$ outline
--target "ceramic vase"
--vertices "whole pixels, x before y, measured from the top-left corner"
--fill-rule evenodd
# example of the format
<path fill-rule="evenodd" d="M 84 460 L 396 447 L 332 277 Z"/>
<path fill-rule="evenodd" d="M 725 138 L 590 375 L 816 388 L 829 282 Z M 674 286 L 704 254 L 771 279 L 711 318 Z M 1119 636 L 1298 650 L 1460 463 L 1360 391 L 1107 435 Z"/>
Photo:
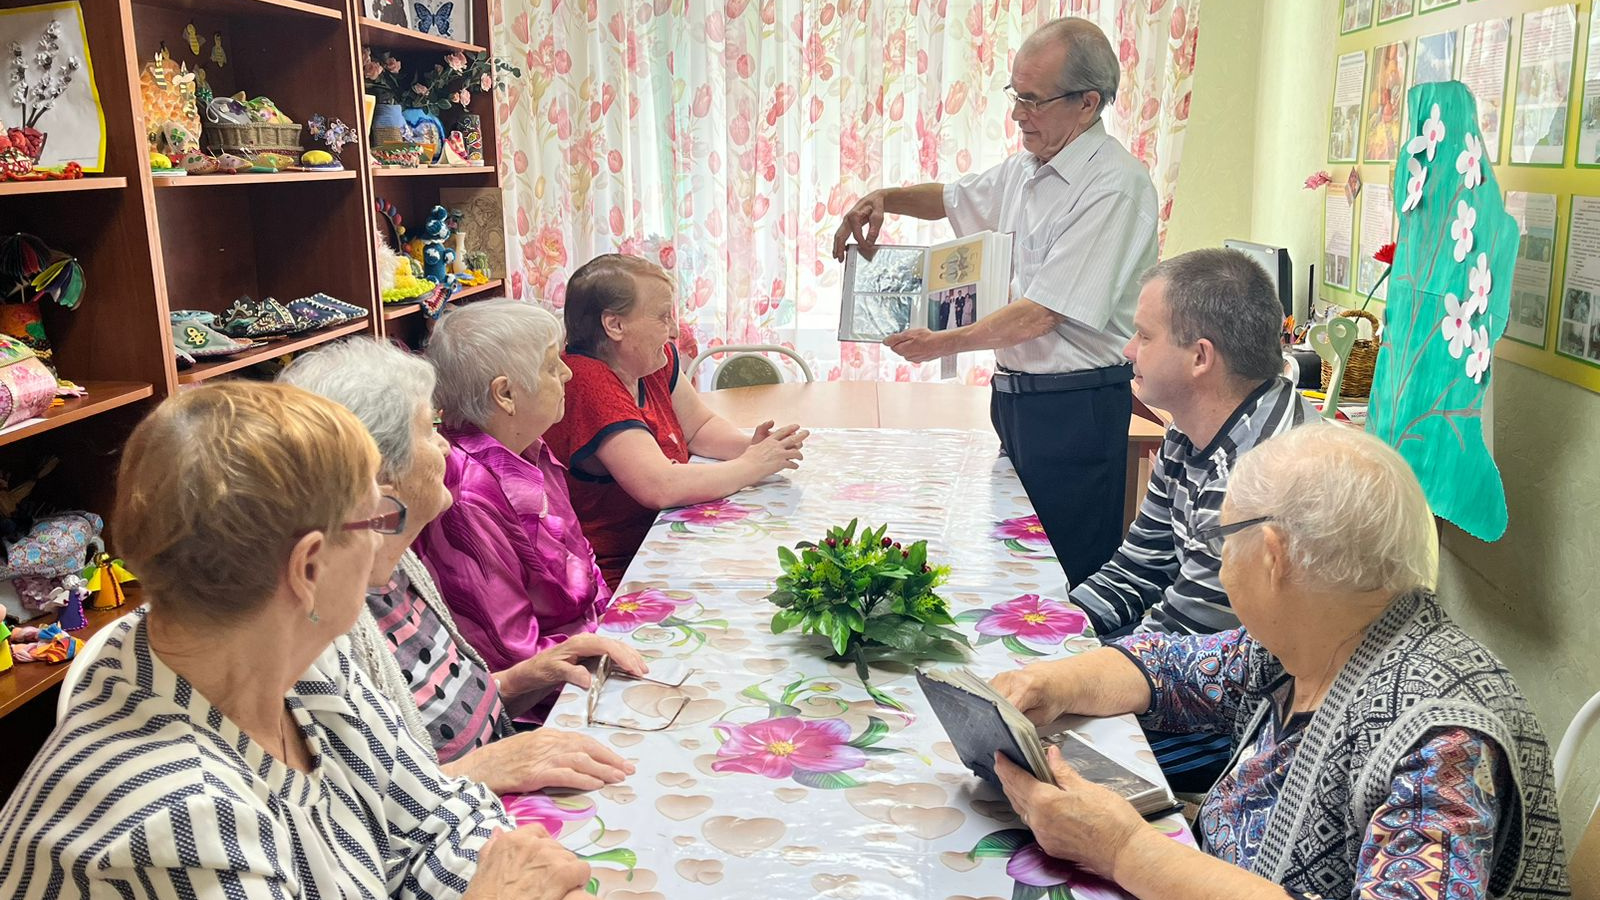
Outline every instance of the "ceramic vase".
<path fill-rule="evenodd" d="M 401 105 L 393 103 L 377 103 L 371 118 L 371 139 L 374 146 L 399 143 L 403 141 L 403 131 L 407 123 Z"/>
<path fill-rule="evenodd" d="M 441 121 L 435 116 L 420 108 L 406 108 L 403 113 L 404 120 L 412 129 L 415 143 L 423 147 L 422 162 L 431 164 L 438 161 L 443 151 L 445 131 Z"/>

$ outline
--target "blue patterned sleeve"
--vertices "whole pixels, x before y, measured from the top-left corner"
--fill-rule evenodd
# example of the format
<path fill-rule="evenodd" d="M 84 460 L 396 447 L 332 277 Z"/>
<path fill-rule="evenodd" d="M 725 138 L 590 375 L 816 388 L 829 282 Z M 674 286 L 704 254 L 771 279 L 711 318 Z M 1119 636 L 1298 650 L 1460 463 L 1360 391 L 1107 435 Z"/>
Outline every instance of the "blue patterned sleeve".
<path fill-rule="evenodd" d="M 1432 731 L 1395 767 L 1389 795 L 1369 821 L 1358 860 L 1353 900 L 1480 900 L 1487 897 L 1497 828 L 1512 781 L 1506 757 L 1498 745 L 1479 734 L 1459 727 Z"/>
<path fill-rule="evenodd" d="M 1140 716 L 1140 724 L 1147 729 L 1178 733 L 1230 733 L 1244 698 L 1250 640 L 1242 628 L 1209 635 L 1174 635 L 1158 633 L 1138 633 L 1109 644 L 1124 653 L 1142 670 L 1149 684 L 1152 698 L 1150 707 Z"/>

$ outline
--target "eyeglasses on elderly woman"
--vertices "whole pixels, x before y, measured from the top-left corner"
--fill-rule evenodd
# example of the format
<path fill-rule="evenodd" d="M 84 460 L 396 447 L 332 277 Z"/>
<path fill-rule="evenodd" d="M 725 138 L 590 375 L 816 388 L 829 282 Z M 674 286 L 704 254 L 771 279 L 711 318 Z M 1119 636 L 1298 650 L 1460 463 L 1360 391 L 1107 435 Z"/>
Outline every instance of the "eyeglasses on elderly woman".
<path fill-rule="evenodd" d="M 403 502 L 392 496 L 384 495 L 380 499 L 378 512 L 373 517 L 343 524 L 341 530 L 348 531 L 370 530 L 385 535 L 395 535 L 404 532 L 407 515 L 407 509 Z"/>
<path fill-rule="evenodd" d="M 1235 534 L 1250 527 L 1276 520 L 1275 516 L 1262 516 L 1246 519 L 1227 524 L 1218 524 L 1196 530 L 1193 534 L 1193 538 L 1204 545 L 1210 552 L 1214 558 L 1220 558 L 1224 542 L 1229 535 Z"/>

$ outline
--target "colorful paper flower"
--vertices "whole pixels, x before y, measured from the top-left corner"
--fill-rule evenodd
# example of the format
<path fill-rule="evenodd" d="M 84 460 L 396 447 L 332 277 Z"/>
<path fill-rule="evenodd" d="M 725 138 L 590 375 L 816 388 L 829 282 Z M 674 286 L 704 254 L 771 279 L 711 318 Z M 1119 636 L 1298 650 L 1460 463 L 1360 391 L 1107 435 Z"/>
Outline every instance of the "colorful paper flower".
<path fill-rule="evenodd" d="M 1407 161 L 1408 180 L 1406 197 L 1402 206 L 1402 211 L 1409 211 L 1417 207 L 1422 198 L 1426 180 L 1427 170 L 1416 157 L 1412 155 Z"/>
<path fill-rule="evenodd" d="M 840 719 L 806 720 L 792 716 L 764 720 L 743 726 L 731 723 L 718 723 L 711 726 L 724 738 L 711 769 L 716 772 L 743 772 L 778 779 L 790 778 L 796 771 L 820 773 L 845 771 L 863 766 L 868 758 L 862 750 L 849 744 L 850 726 Z"/>
<path fill-rule="evenodd" d="M 1379 248 L 1373 255 L 1373 259 L 1378 262 L 1388 265 L 1392 265 L 1397 247 L 1397 242 L 1390 242 Z"/>
<path fill-rule="evenodd" d="M 1471 339 L 1471 351 L 1468 355 L 1465 364 L 1466 373 L 1475 383 L 1479 383 L 1489 367 L 1491 358 L 1490 344 L 1486 327 L 1480 326 L 1473 332 Z"/>
<path fill-rule="evenodd" d="M 1313 190 L 1324 186 L 1332 182 L 1332 176 L 1327 171 L 1319 171 L 1314 173 L 1306 179 L 1304 185 L 1306 189 Z"/>
<path fill-rule="evenodd" d="M 976 622 L 975 629 L 979 634 L 1004 637 L 1012 636 L 1035 643 L 1055 645 L 1082 634 L 1088 624 L 1087 617 L 1079 610 L 1069 605 L 1033 594 L 1027 594 L 996 605 L 981 619 Z"/>
<path fill-rule="evenodd" d="M 1469 133 L 1465 136 L 1465 148 L 1458 156 L 1456 163 L 1456 170 L 1463 175 L 1465 189 L 1473 189 L 1482 183 L 1482 173 L 1481 164 L 1483 156 L 1483 150 L 1481 142 L 1476 135 Z"/>
<path fill-rule="evenodd" d="M 995 527 L 994 536 L 996 540 L 1014 540 L 1022 543 L 1045 547 L 1049 547 L 1049 539 L 1037 514 L 1002 521 Z"/>
<path fill-rule="evenodd" d="M 1455 241 L 1454 258 L 1457 262 L 1463 262 L 1473 247 L 1473 229 L 1476 223 L 1477 213 L 1464 199 L 1458 202 L 1457 215 L 1450 227 L 1450 236 Z"/>
<path fill-rule="evenodd" d="M 659 590 L 649 589 L 613 598 L 612 602 L 599 620 L 598 627 L 602 630 L 617 632 L 631 632 L 643 626 L 658 624 L 670 617 L 682 606 L 692 601 L 676 599 Z"/>
<path fill-rule="evenodd" d="M 1446 131 L 1442 118 L 1439 104 L 1433 104 L 1430 117 L 1423 123 L 1420 133 L 1411 140 L 1407 147 L 1407 152 L 1413 155 L 1425 152 L 1427 159 L 1431 162 L 1434 158 L 1438 144 L 1444 139 Z"/>
<path fill-rule="evenodd" d="M 1467 316 L 1488 312 L 1489 296 L 1492 289 L 1492 278 L 1486 253 L 1480 253 L 1473 268 L 1469 272 L 1469 282 L 1470 294 L 1464 309 Z"/>
<path fill-rule="evenodd" d="M 1441 335 L 1449 344 L 1449 351 L 1452 358 L 1460 359 L 1465 349 L 1472 342 L 1472 328 L 1469 320 L 1470 316 L 1469 305 L 1463 305 L 1455 294 L 1447 293 L 1444 298 L 1446 314 L 1440 325 Z"/>
<path fill-rule="evenodd" d="M 731 522 L 743 519 L 755 512 L 753 508 L 733 503 L 724 499 L 709 502 L 663 512 L 660 517 L 663 521 L 705 525 L 712 525 L 722 522 Z"/>

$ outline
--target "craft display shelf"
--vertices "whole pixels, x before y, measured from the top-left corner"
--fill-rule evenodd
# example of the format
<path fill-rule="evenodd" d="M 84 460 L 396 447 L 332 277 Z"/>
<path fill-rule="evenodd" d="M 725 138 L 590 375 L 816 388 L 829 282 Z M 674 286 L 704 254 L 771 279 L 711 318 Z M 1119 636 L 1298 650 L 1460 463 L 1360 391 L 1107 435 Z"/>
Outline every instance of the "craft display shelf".
<path fill-rule="evenodd" d="M 373 176 L 379 178 L 445 176 L 472 176 L 495 175 L 495 168 L 487 165 L 475 166 L 433 166 L 413 168 L 391 167 L 372 167 Z"/>
<path fill-rule="evenodd" d="M 175 61 L 204 66 L 216 95 L 269 96 L 297 122 L 317 113 L 361 128 L 364 121 L 359 55 L 362 44 L 390 50 L 411 66 L 435 62 L 448 51 L 490 52 L 489 0 L 471 0 L 474 33 L 461 42 L 406 31 L 364 17 L 361 0 L 81 0 L 88 49 L 105 123 L 105 170 L 74 181 L 0 183 L 0 228 L 30 233 L 81 261 L 87 288 L 77 310 L 43 307 L 44 322 L 60 375 L 88 388 L 88 394 L 47 411 L 40 420 L 0 434 L 0 473 L 29 478 L 48 457 L 61 462 L 28 499 L 46 507 L 111 513 L 117 457 L 129 433 L 155 404 L 186 386 L 236 373 L 259 362 L 359 333 L 384 334 L 389 312 L 378 303 L 374 248 L 375 200 L 380 194 L 403 208 L 409 222 L 422 222 L 443 188 L 498 186 L 494 96 L 476 96 L 470 110 L 482 117 L 487 160 L 479 167 L 376 174 L 367 166 L 366 138 L 343 154 L 346 171 L 154 178 L 149 171 L 139 73 L 164 43 Z M 269 342 L 262 347 L 178 371 L 168 313 L 179 308 L 220 312 L 242 294 L 288 301 L 320 291 L 370 311 L 363 320 Z M 53 698 L 67 667 L 27 663 L 0 674 L 0 716 L 4 716 L 8 751 L 0 756 L 0 800 L 9 792 L 54 723 Z M 191 21 L 205 42 L 199 55 L 192 53 L 182 34 Z M 220 31 L 228 63 L 220 67 L 209 60 L 215 33 Z M 417 316 L 397 323 L 413 339 L 428 318 Z M 90 614 L 92 630 L 128 610 Z M 0 0 L 5 8 L 33 5 L 33 0 Z M 116 554 L 116 530 L 107 526 L 108 549 Z M 489 285 L 470 291 L 486 297 Z M 302 147 L 315 146 L 303 131 Z"/>

